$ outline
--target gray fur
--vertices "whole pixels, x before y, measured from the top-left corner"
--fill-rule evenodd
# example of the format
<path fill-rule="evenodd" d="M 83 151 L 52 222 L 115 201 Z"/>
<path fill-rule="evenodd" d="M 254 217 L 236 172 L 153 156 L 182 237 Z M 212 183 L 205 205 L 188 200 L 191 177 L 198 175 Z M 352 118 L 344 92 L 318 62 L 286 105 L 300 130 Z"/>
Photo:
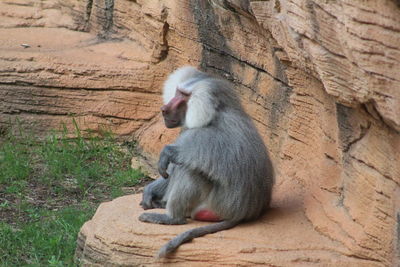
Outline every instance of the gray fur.
<path fill-rule="evenodd" d="M 190 85 L 194 90 L 207 90 L 212 99 L 208 99 L 215 109 L 215 115 L 209 124 L 198 128 L 184 128 L 174 144 L 166 146 L 160 155 L 159 170 L 162 175 L 168 179 L 160 178 L 146 187 L 143 196 L 142 206 L 146 209 L 159 207 L 158 203 L 166 203 L 167 215 L 157 215 L 145 213 L 138 218 L 142 221 L 165 224 L 180 224 L 186 222 L 186 217 L 193 216 L 194 211 L 201 205 L 205 205 L 218 214 L 224 221 L 188 231 L 178 236 L 165 245 L 159 252 L 159 256 L 163 257 L 175 250 L 178 246 L 196 237 L 230 228 L 241 222 L 258 218 L 269 204 L 274 181 L 273 168 L 264 144 L 249 116 L 245 113 L 232 87 L 226 82 L 197 71 L 184 79 L 191 80 Z M 205 79 L 193 80 L 200 76 Z"/>
<path fill-rule="evenodd" d="M 167 202 L 163 200 L 169 181 L 169 180 L 162 178 L 160 178 L 145 187 L 143 194 L 143 198 L 140 204 L 144 210 L 156 208 L 165 208 Z"/>
<path fill-rule="evenodd" d="M 231 228 L 237 225 L 237 222 L 225 221 L 205 226 L 192 229 L 180 234 L 174 238 L 161 248 L 158 253 L 158 258 L 162 258 L 173 252 L 174 250 L 182 244 L 190 241 L 195 237 L 202 236 L 206 234 L 210 234 Z"/>

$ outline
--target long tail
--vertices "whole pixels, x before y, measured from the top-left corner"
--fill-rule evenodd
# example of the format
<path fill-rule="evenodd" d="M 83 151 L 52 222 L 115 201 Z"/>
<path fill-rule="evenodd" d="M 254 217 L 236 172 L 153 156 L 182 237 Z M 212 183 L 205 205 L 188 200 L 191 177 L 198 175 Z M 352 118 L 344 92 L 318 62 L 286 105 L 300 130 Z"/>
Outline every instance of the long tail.
<path fill-rule="evenodd" d="M 240 222 L 227 221 L 224 221 L 213 224 L 192 229 L 182 233 L 177 236 L 171 240 L 159 250 L 158 254 L 158 258 L 162 258 L 166 256 L 178 248 L 182 244 L 192 240 L 192 239 L 203 236 L 209 234 L 229 229 L 237 225 Z"/>

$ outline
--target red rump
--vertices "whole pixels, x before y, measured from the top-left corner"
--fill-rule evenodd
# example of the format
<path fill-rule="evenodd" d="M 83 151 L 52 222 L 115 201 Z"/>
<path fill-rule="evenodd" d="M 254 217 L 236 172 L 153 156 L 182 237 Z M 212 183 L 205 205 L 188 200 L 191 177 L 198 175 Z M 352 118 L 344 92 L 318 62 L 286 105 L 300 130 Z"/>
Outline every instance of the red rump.
<path fill-rule="evenodd" d="M 222 221 L 215 213 L 209 210 L 200 210 L 195 214 L 194 218 L 195 220 L 202 221 L 215 222 Z"/>

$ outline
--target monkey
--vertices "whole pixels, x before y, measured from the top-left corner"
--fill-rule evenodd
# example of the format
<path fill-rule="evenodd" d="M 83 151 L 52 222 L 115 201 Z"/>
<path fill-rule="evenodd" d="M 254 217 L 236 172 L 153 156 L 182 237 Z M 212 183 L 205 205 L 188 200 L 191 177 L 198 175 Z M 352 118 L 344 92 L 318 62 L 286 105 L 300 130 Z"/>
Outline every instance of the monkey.
<path fill-rule="evenodd" d="M 158 253 L 159 258 L 165 257 L 173 252 L 182 244 L 195 238 L 231 228 L 242 222 L 256 219 L 269 207 L 274 181 L 274 171 L 267 149 L 250 117 L 244 110 L 237 95 L 228 81 L 214 77 L 189 65 L 178 69 L 171 74 L 164 83 L 163 92 L 164 105 L 160 108 L 167 128 L 181 127 L 181 132 L 173 144 L 166 145 L 162 150 L 159 157 L 158 168 L 161 177 L 145 187 L 140 205 L 145 210 L 156 208 L 166 208 L 166 214 L 144 212 L 138 218 L 143 222 L 170 225 L 187 224 L 187 217 L 196 220 L 214 222 L 212 224 L 190 230 L 178 235 L 161 248 Z"/>

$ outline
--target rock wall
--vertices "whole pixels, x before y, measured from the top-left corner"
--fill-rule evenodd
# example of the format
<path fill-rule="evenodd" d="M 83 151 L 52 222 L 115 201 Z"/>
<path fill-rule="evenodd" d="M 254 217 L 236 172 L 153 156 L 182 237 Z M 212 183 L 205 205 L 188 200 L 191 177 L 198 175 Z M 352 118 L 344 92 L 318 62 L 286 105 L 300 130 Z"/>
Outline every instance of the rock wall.
<path fill-rule="evenodd" d="M 273 198 L 275 214 L 294 209 L 299 215 L 284 223 L 285 227 L 269 231 L 269 221 L 280 223 L 282 218 L 271 215 L 252 225 L 255 231 L 267 231 L 264 244 L 261 240 L 241 258 L 235 256 L 230 264 L 262 264 L 289 266 L 314 264 L 328 266 L 395 266 L 400 264 L 400 78 L 400 6 L 397 1 L 351 0 L 326 1 L 304 0 L 271 0 L 267 1 L 215 0 L 146 1 L 142 0 L 56 0 L 40 1 L 19 0 L 0 3 L 0 127 L 6 128 L 18 118 L 22 126 L 41 132 L 75 118 L 81 128 L 97 130 L 104 126 L 123 136 L 134 136 L 146 155 L 154 159 L 163 145 L 171 141 L 177 132 L 164 129 L 159 114 L 161 84 L 167 74 L 181 65 L 190 64 L 232 81 L 265 140 L 277 170 L 277 182 Z M 113 206 L 113 202 L 101 206 L 93 219 L 82 228 L 77 254 L 84 264 L 155 264 L 151 257 L 157 247 L 166 241 L 153 233 L 164 230 L 162 226 L 143 228 L 137 220 L 132 221 L 141 231 L 125 230 L 121 234 L 132 238 L 120 242 L 117 249 L 111 234 L 102 238 L 101 222 L 108 207 Z M 210 264 L 223 264 L 218 259 L 222 255 L 233 256 L 243 249 L 220 240 L 224 250 L 218 255 L 211 254 L 204 242 L 210 237 L 204 237 L 181 247 L 175 258 L 166 262 L 175 264 L 201 260 Z M 248 226 L 223 232 L 227 240 L 249 239 Z M 115 215 L 108 229 L 117 233 L 123 224 L 120 215 Z M 293 239 L 304 245 L 293 247 Z M 287 228 L 294 235 L 283 235 Z M 121 215 L 128 210 L 121 208 Z"/>

